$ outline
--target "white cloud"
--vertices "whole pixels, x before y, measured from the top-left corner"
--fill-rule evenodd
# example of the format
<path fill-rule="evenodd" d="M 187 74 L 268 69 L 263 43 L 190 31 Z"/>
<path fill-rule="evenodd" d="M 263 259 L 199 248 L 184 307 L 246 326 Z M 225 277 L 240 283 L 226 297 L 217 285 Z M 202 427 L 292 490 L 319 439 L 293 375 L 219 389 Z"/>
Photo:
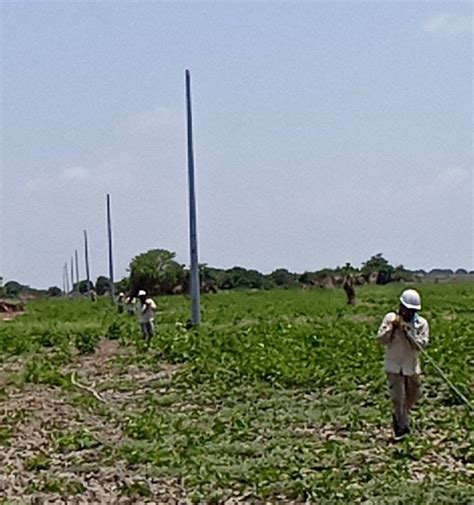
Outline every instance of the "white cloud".
<path fill-rule="evenodd" d="M 445 12 L 432 15 L 423 22 L 423 27 L 424 31 L 433 35 L 442 36 L 451 36 L 471 34 L 473 33 L 473 19 L 472 15 L 464 14 L 458 14 Z"/>
<path fill-rule="evenodd" d="M 60 177 L 63 179 L 73 181 L 83 181 L 89 178 L 89 172 L 86 168 L 79 166 L 74 167 L 70 167 L 66 168 L 61 172 Z"/>
<path fill-rule="evenodd" d="M 434 189 L 445 192 L 455 190 L 469 189 L 470 185 L 471 175 L 469 171 L 461 168 L 453 168 L 449 169 L 440 170 L 433 179 L 432 185 Z"/>
<path fill-rule="evenodd" d="M 42 192 L 46 190 L 63 187 L 68 182 L 72 182 L 77 183 L 86 182 L 91 179 L 91 176 L 89 170 L 80 166 L 72 166 L 59 170 L 56 174 L 47 176 L 43 175 L 40 175 L 29 180 L 26 184 L 27 191 L 31 193 L 38 192 Z"/>
<path fill-rule="evenodd" d="M 54 175 L 46 176 L 39 176 L 29 180 L 26 185 L 26 189 L 30 194 L 37 193 L 61 193 L 65 192 L 73 194 L 78 194 L 86 188 L 104 192 L 115 190 L 123 190 L 133 183 L 133 178 L 129 161 L 117 159 L 106 161 L 89 168 L 78 166 L 67 167 L 59 170 Z"/>

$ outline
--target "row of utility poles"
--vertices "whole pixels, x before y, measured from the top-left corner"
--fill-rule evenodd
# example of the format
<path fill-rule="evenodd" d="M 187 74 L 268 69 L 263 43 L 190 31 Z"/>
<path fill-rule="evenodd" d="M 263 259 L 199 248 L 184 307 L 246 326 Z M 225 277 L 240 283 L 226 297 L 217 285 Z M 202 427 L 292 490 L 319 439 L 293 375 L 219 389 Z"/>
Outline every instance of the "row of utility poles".
<path fill-rule="evenodd" d="M 189 70 L 185 70 L 185 77 L 187 144 L 188 185 L 189 197 L 189 232 L 190 254 L 190 293 L 192 301 L 191 322 L 195 327 L 201 323 L 200 301 L 200 286 L 198 256 L 197 227 L 196 197 L 194 171 L 193 131 L 191 93 L 191 79 Z M 113 253 L 111 206 L 110 194 L 106 195 L 106 200 L 108 246 L 108 253 L 110 292 L 111 302 L 115 302 L 114 268 Z M 65 294 L 75 291 L 75 287 L 79 288 L 79 266 L 77 248 L 74 255 L 75 259 L 75 283 L 74 279 L 74 264 L 72 255 L 70 261 L 70 286 L 67 260 L 63 268 L 63 290 Z M 88 297 L 92 295 L 90 287 L 90 273 L 87 230 L 84 230 L 84 254 L 86 273 L 87 291 Z"/>
<path fill-rule="evenodd" d="M 69 284 L 68 264 L 66 260 L 63 269 L 63 292 L 66 296 L 69 293 L 75 293 L 79 291 L 79 284 L 80 280 L 78 252 L 76 248 L 74 253 L 75 261 L 75 271 L 74 268 L 73 257 L 70 258 L 70 280 L 71 284 Z M 113 270 L 112 230 L 111 211 L 111 205 L 110 194 L 106 194 L 107 216 L 107 220 L 109 256 L 109 276 L 110 288 L 109 290 L 112 303 L 115 301 L 115 290 Z M 84 240 L 84 259 L 86 274 L 86 282 L 87 296 L 92 297 L 90 274 L 88 238 L 87 231 L 83 230 Z"/>
<path fill-rule="evenodd" d="M 70 258 L 70 272 L 68 266 L 68 262 L 66 261 L 63 267 L 63 294 L 67 295 L 67 294 L 76 292 L 79 288 L 80 277 L 79 268 L 79 260 L 78 251 L 76 248 L 74 252 L 75 263 L 73 263 L 73 257 Z M 87 288 L 87 295 L 90 296 L 90 270 L 89 263 L 88 240 L 87 231 L 84 229 L 84 254 Z"/>

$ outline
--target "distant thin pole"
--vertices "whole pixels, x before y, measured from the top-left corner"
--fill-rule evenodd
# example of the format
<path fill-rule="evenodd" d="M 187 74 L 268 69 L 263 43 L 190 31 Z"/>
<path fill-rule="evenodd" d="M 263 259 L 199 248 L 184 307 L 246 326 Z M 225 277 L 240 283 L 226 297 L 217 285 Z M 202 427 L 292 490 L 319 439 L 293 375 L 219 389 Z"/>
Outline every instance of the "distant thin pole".
<path fill-rule="evenodd" d="M 77 286 L 79 285 L 80 277 L 79 273 L 79 269 L 78 252 L 76 248 L 75 253 L 75 258 L 76 282 Z"/>
<path fill-rule="evenodd" d="M 71 291 L 73 292 L 75 291 L 74 276 L 74 267 L 73 258 L 71 255 L 70 262 L 70 266 L 71 284 Z"/>
<path fill-rule="evenodd" d="M 187 147 L 188 169 L 189 203 L 190 248 L 190 290 L 192 302 L 192 324 L 197 326 L 201 323 L 200 302 L 200 289 L 198 257 L 197 230 L 196 205 L 194 170 L 193 135 L 192 122 L 191 92 L 190 73 L 187 69 L 185 73 L 186 93 L 187 115 Z"/>
<path fill-rule="evenodd" d="M 69 283 L 69 278 L 67 261 L 66 261 L 63 268 L 66 284 L 66 294 L 68 294 L 70 290 Z"/>
<path fill-rule="evenodd" d="M 90 274 L 89 263 L 88 242 L 87 232 L 88 231 L 84 230 L 84 242 L 85 264 L 86 271 L 87 291 L 87 295 L 90 299 L 91 294 L 90 291 Z"/>
<path fill-rule="evenodd" d="M 65 295 L 67 294 L 66 289 L 66 282 L 65 275 L 64 266 L 63 264 L 62 271 L 62 281 L 63 291 L 63 295 Z"/>
<path fill-rule="evenodd" d="M 109 269 L 110 291 L 110 295 L 112 303 L 114 303 L 115 299 L 114 273 L 113 260 L 112 234 L 111 211 L 110 194 L 107 194 L 107 216 L 108 238 L 109 262 Z"/>

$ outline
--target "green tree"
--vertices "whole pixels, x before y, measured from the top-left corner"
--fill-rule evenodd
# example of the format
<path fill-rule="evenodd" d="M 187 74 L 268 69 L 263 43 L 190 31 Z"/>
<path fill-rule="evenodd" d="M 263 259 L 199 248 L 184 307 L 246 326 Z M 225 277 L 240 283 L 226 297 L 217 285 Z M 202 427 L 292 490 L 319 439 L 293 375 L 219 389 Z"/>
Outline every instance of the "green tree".
<path fill-rule="evenodd" d="M 81 280 L 79 283 L 74 286 L 76 291 L 80 291 L 78 292 L 82 294 L 87 294 L 88 291 L 87 286 L 87 280 Z M 107 278 L 104 277 L 102 278 L 107 280 L 105 292 L 107 292 L 109 288 L 110 283 L 109 283 Z M 90 290 L 94 289 L 94 285 L 90 280 L 89 282 L 89 290 Z M 100 290 L 104 289 L 102 286 Z M 104 285 L 103 281 L 100 282 Z"/>
<path fill-rule="evenodd" d="M 130 273 L 130 287 L 132 294 L 136 294 L 142 288 L 151 294 L 171 294 L 175 287 L 185 282 L 185 273 L 184 266 L 175 261 L 175 253 L 162 249 L 153 249 L 139 255 L 132 259 L 129 267 Z"/>
<path fill-rule="evenodd" d="M 49 287 L 47 291 L 47 295 L 50 297 L 58 297 L 62 295 L 62 291 L 59 287 L 55 286 L 51 286 L 53 287 Z"/>
<path fill-rule="evenodd" d="M 224 270 L 216 268 L 210 267 L 206 264 L 200 264 L 199 267 L 200 282 L 201 292 L 206 293 L 218 292 L 218 288 L 219 280 L 223 274 Z M 189 271 L 186 271 L 186 280 L 182 287 L 184 291 L 188 291 L 189 287 Z"/>
<path fill-rule="evenodd" d="M 373 273 L 377 273 L 377 284 L 385 284 L 391 281 L 391 277 L 394 270 L 394 267 L 383 257 L 382 253 L 378 253 L 365 262 L 362 267 L 361 272 L 364 277 L 368 280 Z"/>
<path fill-rule="evenodd" d="M 22 285 L 16 281 L 10 281 L 5 284 L 4 289 L 5 287 L 5 292 L 7 296 L 16 297 L 23 291 L 25 290 L 25 286 Z"/>
<path fill-rule="evenodd" d="M 395 282 L 404 281 L 408 282 L 413 280 L 413 275 L 409 270 L 405 269 L 403 265 L 397 265 L 399 266 L 395 267 L 391 276 L 391 280 Z"/>
<path fill-rule="evenodd" d="M 335 269 L 335 273 L 337 273 L 342 275 L 355 274 L 359 272 L 360 271 L 349 262 L 347 262 L 343 267 L 339 266 Z"/>
<path fill-rule="evenodd" d="M 314 274 L 312 272 L 306 271 L 298 276 L 298 283 L 302 284 L 303 285 L 310 285 L 312 282 L 314 278 Z"/>
<path fill-rule="evenodd" d="M 226 271 L 221 269 L 210 267 L 206 264 L 200 264 L 199 267 L 200 276 L 201 282 L 213 282 L 218 283 L 219 279 L 223 274 Z"/>
<path fill-rule="evenodd" d="M 96 281 L 95 285 L 97 294 L 99 295 L 103 295 L 109 292 L 110 292 L 111 284 L 109 278 L 104 276 L 99 276 Z"/>
<path fill-rule="evenodd" d="M 268 276 L 271 281 L 277 286 L 286 287 L 296 284 L 297 280 L 297 275 L 289 272 L 287 269 L 281 268 L 274 271 Z"/>
<path fill-rule="evenodd" d="M 130 278 L 128 277 L 124 277 L 119 281 L 115 283 L 116 291 L 117 293 L 121 292 L 125 293 L 129 291 L 130 287 Z"/>
<path fill-rule="evenodd" d="M 261 289 L 264 285 L 264 275 L 255 270 L 248 270 L 242 267 L 235 266 L 233 268 L 226 270 L 219 276 L 218 285 L 219 289 Z"/>

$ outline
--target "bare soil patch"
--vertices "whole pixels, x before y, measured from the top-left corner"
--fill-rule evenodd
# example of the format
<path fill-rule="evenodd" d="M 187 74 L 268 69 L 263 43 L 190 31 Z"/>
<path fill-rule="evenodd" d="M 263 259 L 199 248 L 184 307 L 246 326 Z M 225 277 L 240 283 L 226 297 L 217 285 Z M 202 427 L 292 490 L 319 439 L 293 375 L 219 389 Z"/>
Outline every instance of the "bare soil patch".
<path fill-rule="evenodd" d="M 114 460 L 113 451 L 123 440 L 118 414 L 124 405 L 133 403 L 151 388 L 150 383 L 157 379 L 166 379 L 173 376 L 178 367 L 163 364 L 158 372 L 141 368 L 135 365 L 117 366 L 117 360 L 130 354 L 130 349 L 121 347 L 117 341 L 103 341 L 92 356 L 79 356 L 63 371 L 77 374 L 78 380 L 98 388 L 105 387 L 101 393 L 106 400 L 103 414 L 81 405 L 81 400 L 88 400 L 89 393 L 72 387 L 65 389 L 60 387 L 40 384 L 26 384 L 19 388 L 8 381 L 10 369 L 1 370 L 3 393 L 0 405 L 0 497 L 11 503 L 54 504 L 126 504 L 130 503 L 157 504 L 184 504 L 189 503 L 184 489 L 177 480 L 160 478 L 148 467 L 129 468 L 122 460 Z M 119 391 L 122 383 L 129 385 L 130 391 Z"/>

